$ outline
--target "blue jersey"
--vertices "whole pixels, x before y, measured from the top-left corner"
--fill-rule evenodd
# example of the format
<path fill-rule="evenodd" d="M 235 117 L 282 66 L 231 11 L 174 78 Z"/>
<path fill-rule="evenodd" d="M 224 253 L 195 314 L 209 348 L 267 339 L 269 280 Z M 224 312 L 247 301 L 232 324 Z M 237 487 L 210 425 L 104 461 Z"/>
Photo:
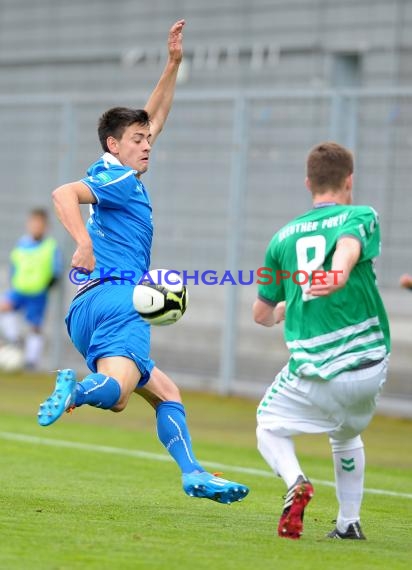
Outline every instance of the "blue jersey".
<path fill-rule="evenodd" d="M 126 278 L 128 274 L 135 283 L 141 276 L 149 270 L 153 229 L 152 220 L 152 209 L 149 197 L 143 183 L 136 177 L 137 172 L 129 167 L 122 165 L 111 153 L 105 153 L 99 160 L 90 166 L 87 172 L 88 176 L 80 180 L 88 186 L 98 202 L 91 206 L 91 213 L 86 227 L 91 238 L 97 265 L 91 275 L 91 279 L 117 276 Z"/>

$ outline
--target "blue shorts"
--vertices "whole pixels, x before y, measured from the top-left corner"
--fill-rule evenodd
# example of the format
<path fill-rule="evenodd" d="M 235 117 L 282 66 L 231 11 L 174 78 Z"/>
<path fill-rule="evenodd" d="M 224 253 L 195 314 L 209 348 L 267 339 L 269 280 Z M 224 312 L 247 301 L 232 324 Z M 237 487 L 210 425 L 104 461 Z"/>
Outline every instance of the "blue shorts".
<path fill-rule="evenodd" d="M 39 327 L 43 324 L 47 303 L 47 292 L 44 292 L 37 295 L 25 295 L 12 290 L 11 290 L 6 293 L 5 297 L 11 304 L 14 310 L 23 312 L 25 320 L 33 326 Z"/>
<path fill-rule="evenodd" d="M 77 350 L 83 355 L 89 368 L 93 372 L 97 372 L 97 359 L 114 356 L 124 356 L 135 362 L 141 374 L 141 378 L 138 384 L 139 388 L 147 383 L 155 363 L 150 358 L 150 325 L 141 318 L 134 308 L 132 301 L 133 285 L 125 283 L 121 284 L 103 283 L 89 290 L 73 300 L 66 318 L 67 329 L 70 337 Z"/>

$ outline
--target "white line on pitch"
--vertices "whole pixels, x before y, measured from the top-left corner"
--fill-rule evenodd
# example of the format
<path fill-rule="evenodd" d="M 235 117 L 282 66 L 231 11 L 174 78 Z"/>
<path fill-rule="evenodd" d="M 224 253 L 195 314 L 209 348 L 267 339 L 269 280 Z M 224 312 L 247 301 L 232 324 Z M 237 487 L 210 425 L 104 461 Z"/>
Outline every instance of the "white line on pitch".
<path fill-rule="evenodd" d="M 52 439 L 22 434 L 7 432 L 0 432 L 0 439 L 19 442 L 73 449 L 116 455 L 126 456 L 157 461 L 164 461 L 168 462 L 173 461 L 171 457 L 167 455 L 150 452 L 100 445 L 56 439 Z M 199 461 L 203 465 L 215 469 L 220 469 L 263 477 L 274 477 L 272 472 L 261 469 L 230 465 L 207 461 Z M 372 494 L 412 499 L 412 494 L 379 489 L 365 488 L 364 492 Z M 314 483 L 325 486 L 335 487 L 333 482 L 315 479 L 310 478 Z"/>

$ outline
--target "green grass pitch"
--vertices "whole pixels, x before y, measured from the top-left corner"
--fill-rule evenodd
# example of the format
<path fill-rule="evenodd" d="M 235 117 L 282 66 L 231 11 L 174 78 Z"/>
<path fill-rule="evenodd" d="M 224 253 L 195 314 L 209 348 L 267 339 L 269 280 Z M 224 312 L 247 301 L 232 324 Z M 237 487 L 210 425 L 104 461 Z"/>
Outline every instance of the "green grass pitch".
<path fill-rule="evenodd" d="M 185 399 L 197 456 L 217 471 L 224 465 L 224 475 L 251 486 L 250 495 L 244 502 L 228 506 L 188 497 L 181 490 L 179 473 L 157 440 L 152 409 L 135 396 L 124 413 L 118 414 L 87 408 L 77 410 L 49 428 L 38 428 L 36 420 L 37 407 L 53 384 L 53 377 L 40 375 L 0 376 L 0 568 L 6 570 L 129 570 L 135 569 L 200 570 L 333 569 L 392 570 L 409 568 L 412 552 L 411 543 L 412 484 L 411 421 L 376 417 L 364 435 L 367 456 L 366 489 L 362 513 L 362 525 L 368 541 L 333 541 L 324 537 L 336 515 L 336 503 L 333 486 L 326 484 L 334 479 L 327 437 L 303 437 L 295 441 L 305 471 L 315 483 L 315 495 L 305 514 L 305 533 L 298 542 L 277 538 L 275 531 L 285 490 L 281 480 L 271 477 L 255 446 L 255 401 L 187 393 Z"/>

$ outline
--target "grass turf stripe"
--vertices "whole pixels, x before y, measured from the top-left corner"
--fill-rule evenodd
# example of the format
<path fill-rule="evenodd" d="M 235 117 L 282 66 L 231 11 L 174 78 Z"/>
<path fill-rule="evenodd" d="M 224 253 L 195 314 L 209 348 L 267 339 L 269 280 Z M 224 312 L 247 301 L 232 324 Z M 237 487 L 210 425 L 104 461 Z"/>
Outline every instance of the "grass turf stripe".
<path fill-rule="evenodd" d="M 151 452 L 93 444 L 49 438 L 9 432 L 0 432 L 0 439 L 17 442 L 81 450 L 85 451 L 125 456 L 156 461 L 163 461 L 170 462 L 174 460 L 168 455 Z M 274 477 L 273 472 L 255 468 L 245 467 L 200 460 L 201 464 L 207 467 L 232 471 L 238 473 L 254 475 L 260 477 Z M 412 499 L 412 494 L 379 489 L 365 488 L 363 492 L 372 494 L 396 497 L 401 498 Z M 335 487 L 333 482 L 315 479 L 311 479 L 312 482 L 322 486 Z"/>

